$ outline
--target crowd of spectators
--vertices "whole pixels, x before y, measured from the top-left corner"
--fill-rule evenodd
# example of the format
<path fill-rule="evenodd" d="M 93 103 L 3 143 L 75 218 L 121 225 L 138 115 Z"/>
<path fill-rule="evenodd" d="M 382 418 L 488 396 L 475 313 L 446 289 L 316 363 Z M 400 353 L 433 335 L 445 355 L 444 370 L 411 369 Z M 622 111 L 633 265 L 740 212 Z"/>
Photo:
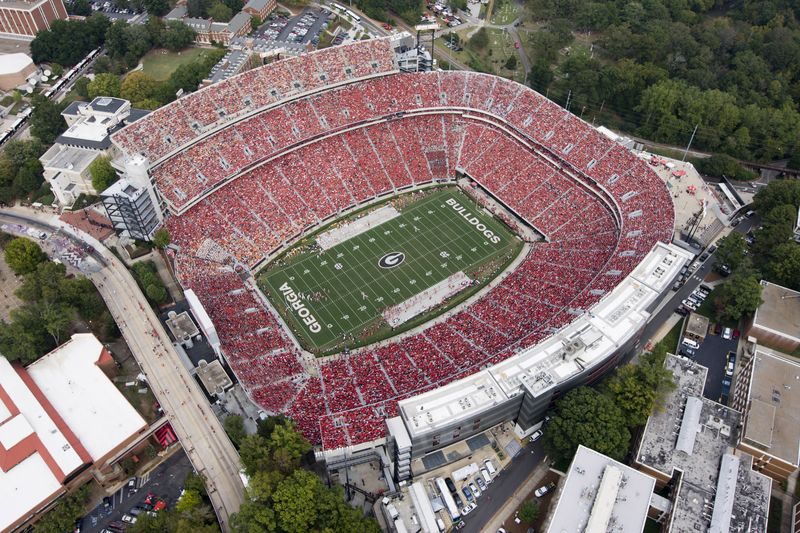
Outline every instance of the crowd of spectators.
<path fill-rule="evenodd" d="M 251 397 L 267 411 L 288 413 L 311 441 L 332 449 L 382 437 L 384 417 L 396 415 L 398 401 L 456 380 L 502 360 L 547 337 L 597 302 L 633 269 L 658 240 L 669 241 L 673 224 L 671 200 L 665 186 L 644 162 L 545 98 L 508 80 L 475 73 L 443 72 L 422 74 L 397 74 L 360 81 L 287 103 L 231 125 L 168 160 L 153 171 L 161 192 L 175 204 L 192 206 L 167 221 L 177 251 L 175 259 L 181 284 L 195 290 L 215 323 L 226 358 Z M 534 244 L 516 269 L 475 303 L 420 333 L 381 347 L 370 347 L 317 362 L 314 373 L 301 366 L 301 353 L 276 316 L 238 272 L 254 266 L 314 226 L 374 197 L 440 179 L 454 180 L 458 171 L 466 174 L 547 238 Z M 333 84 L 331 57 L 350 57 L 351 76 L 365 76 L 387 66 L 371 62 L 381 49 L 375 44 L 328 56 L 318 53 L 302 56 L 315 67 L 296 80 L 305 88 L 325 77 Z M 239 97 L 256 100 L 253 85 L 272 78 L 270 66 L 245 74 L 250 81 L 239 86 Z M 215 98 L 226 114 L 234 114 L 238 100 L 229 94 Z M 281 85 L 275 98 L 283 98 L 291 89 Z M 187 108 L 184 113 L 198 121 L 201 113 Z M 278 62 L 276 68 L 288 73 L 287 62 Z M 204 197 L 205 190 L 231 180 Z M 386 120 L 368 121 L 402 111 Z"/>

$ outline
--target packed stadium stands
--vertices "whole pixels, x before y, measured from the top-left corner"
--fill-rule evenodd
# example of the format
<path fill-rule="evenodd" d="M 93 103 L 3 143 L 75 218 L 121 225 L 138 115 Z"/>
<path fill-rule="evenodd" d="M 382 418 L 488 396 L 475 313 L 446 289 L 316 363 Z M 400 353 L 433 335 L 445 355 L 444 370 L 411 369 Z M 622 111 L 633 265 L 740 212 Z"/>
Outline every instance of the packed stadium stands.
<path fill-rule="evenodd" d="M 144 154 L 156 165 L 150 170 L 159 191 L 174 213 L 166 222 L 178 250 L 173 257 L 180 282 L 197 293 L 215 323 L 226 358 L 252 399 L 269 412 L 287 412 L 312 442 L 331 449 L 377 439 L 384 434 L 383 418 L 396 415 L 398 400 L 441 386 L 513 355 L 517 349 L 536 344 L 596 303 L 632 270 L 657 241 L 670 241 L 674 213 L 668 190 L 644 162 L 542 96 L 514 82 L 488 75 L 462 72 L 398 73 L 393 64 L 393 51 L 379 40 L 326 50 L 274 63 L 189 95 L 114 134 L 114 142 L 129 154 Z M 519 266 L 477 302 L 428 329 L 379 348 L 370 347 L 317 362 L 314 373 L 300 365 L 300 351 L 271 310 L 238 271 L 253 268 L 316 225 L 368 200 L 439 180 L 455 180 L 457 173 L 464 173 L 547 238 L 533 245 Z"/>

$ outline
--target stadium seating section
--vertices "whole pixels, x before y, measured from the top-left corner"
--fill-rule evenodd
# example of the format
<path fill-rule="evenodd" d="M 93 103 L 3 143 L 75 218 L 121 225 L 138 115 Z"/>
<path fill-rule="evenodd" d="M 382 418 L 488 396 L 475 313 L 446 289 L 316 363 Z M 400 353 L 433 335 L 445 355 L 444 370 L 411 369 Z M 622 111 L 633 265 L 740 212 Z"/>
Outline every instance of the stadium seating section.
<path fill-rule="evenodd" d="M 385 417 L 396 415 L 398 401 L 461 378 L 539 342 L 591 307 L 628 275 L 656 242 L 671 240 L 674 210 L 666 188 L 645 162 L 540 95 L 513 82 L 488 75 L 460 72 L 400 73 L 393 67 L 393 54 L 386 41 L 377 40 L 325 50 L 256 69 L 183 98 L 115 134 L 114 141 L 130 154 L 139 153 L 158 163 L 150 172 L 174 214 L 166 222 L 179 250 L 174 257 L 179 280 L 198 294 L 215 324 L 228 361 L 250 396 L 267 411 L 288 413 L 312 442 L 334 449 L 383 437 Z M 418 334 L 379 348 L 367 347 L 344 356 L 308 363 L 281 327 L 277 317 L 264 300 L 238 273 L 257 265 L 313 227 L 367 200 L 438 180 L 454 180 L 458 171 L 466 174 L 548 238 L 534 245 L 518 267 L 479 301 Z"/>

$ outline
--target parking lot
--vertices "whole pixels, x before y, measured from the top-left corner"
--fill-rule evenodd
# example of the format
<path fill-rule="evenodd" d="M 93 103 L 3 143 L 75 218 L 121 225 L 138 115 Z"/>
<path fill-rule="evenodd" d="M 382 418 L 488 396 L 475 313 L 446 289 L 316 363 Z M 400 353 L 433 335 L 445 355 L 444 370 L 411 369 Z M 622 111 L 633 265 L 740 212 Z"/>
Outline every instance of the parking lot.
<path fill-rule="evenodd" d="M 704 397 L 719 402 L 723 394 L 723 379 L 730 381 L 731 376 L 726 374 L 726 366 L 728 362 L 728 353 L 737 351 L 739 331 L 734 331 L 731 339 L 722 338 L 723 327 L 715 327 L 713 322 L 709 325 L 709 330 L 699 348 L 693 351 L 687 350 L 685 345 L 681 345 L 681 354 L 691 358 L 708 369 L 707 377 L 704 392 Z"/>
<path fill-rule="evenodd" d="M 81 531 L 88 533 L 98 533 L 113 523 L 122 523 L 122 516 L 130 511 L 134 507 L 140 506 L 151 492 L 156 496 L 164 500 L 168 507 L 172 507 L 176 503 L 182 489 L 187 474 L 192 471 L 192 467 L 184 451 L 180 449 L 151 472 L 135 480 L 136 490 L 131 492 L 126 485 L 110 496 L 97 503 L 96 507 L 81 520 Z"/>
<path fill-rule="evenodd" d="M 319 35 L 323 29 L 327 27 L 329 12 L 323 9 L 309 9 L 304 10 L 300 15 L 290 18 L 279 16 L 269 20 L 256 30 L 253 36 L 257 39 L 272 41 L 295 43 L 311 43 L 315 45 L 319 42 Z"/>

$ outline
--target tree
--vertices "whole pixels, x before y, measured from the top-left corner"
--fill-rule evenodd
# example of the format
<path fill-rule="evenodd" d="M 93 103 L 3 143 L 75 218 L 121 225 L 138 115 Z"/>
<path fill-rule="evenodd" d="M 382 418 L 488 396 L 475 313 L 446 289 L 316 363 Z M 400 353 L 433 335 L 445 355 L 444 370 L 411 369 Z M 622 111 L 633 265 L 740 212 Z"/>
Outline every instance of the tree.
<path fill-rule="evenodd" d="M 220 2 L 215 2 L 208 8 L 207 13 L 208 17 L 215 21 L 220 22 L 228 22 L 232 18 L 233 14 L 230 8 L 224 4 Z"/>
<path fill-rule="evenodd" d="M 255 31 L 261 26 L 262 22 L 261 18 L 257 15 L 252 15 L 250 19 L 251 31 Z"/>
<path fill-rule="evenodd" d="M 31 44 L 31 53 L 34 63 L 54 62 L 64 66 L 72 66 L 79 62 L 92 50 L 102 45 L 105 38 L 105 33 L 111 22 L 102 14 L 94 14 L 82 21 L 76 20 L 54 20 L 50 25 L 50 29 L 38 32 Z"/>
<path fill-rule="evenodd" d="M 76 491 L 63 497 L 53 508 L 46 513 L 37 521 L 34 529 L 38 533 L 60 533 L 74 530 L 76 521 L 84 515 L 84 507 L 89 495 L 88 485 L 85 485 Z"/>
<path fill-rule="evenodd" d="M 32 103 L 33 107 L 33 111 L 30 117 L 31 131 L 32 135 L 44 144 L 49 145 L 53 143 L 58 136 L 67 129 L 67 125 L 58 106 L 50 100 L 40 95 L 36 95 L 33 99 Z"/>
<path fill-rule="evenodd" d="M 169 245 L 171 241 L 171 237 L 169 231 L 164 227 L 160 228 L 154 233 L 152 241 L 153 245 L 160 249 L 164 249 Z"/>
<path fill-rule="evenodd" d="M 149 75 L 141 71 L 134 71 L 127 75 L 121 83 L 120 93 L 120 97 L 133 102 L 137 102 L 151 98 L 157 93 L 159 82 Z"/>
<path fill-rule="evenodd" d="M 168 22 L 165 30 L 162 36 L 163 45 L 171 51 L 179 51 L 187 47 L 193 43 L 196 36 L 196 32 L 191 27 L 180 21 L 173 20 Z"/>
<path fill-rule="evenodd" d="M 170 4 L 168 0 L 144 0 L 144 4 L 148 12 L 149 13 L 158 17 L 165 15 L 170 9 Z"/>
<path fill-rule="evenodd" d="M 604 395 L 591 388 L 583 386 L 571 390 L 556 403 L 555 414 L 548 423 L 544 438 L 545 447 L 550 455 L 558 461 L 569 462 L 579 446 L 581 444 L 620 461 L 626 454 L 631 436 L 623 413 L 610 397 Z"/>
<path fill-rule="evenodd" d="M 719 241 L 718 247 L 715 253 L 719 264 L 727 265 L 732 271 L 736 271 L 743 263 L 745 259 L 745 254 L 747 247 L 745 240 L 741 233 L 732 232 Z"/>
<path fill-rule="evenodd" d="M 718 287 L 715 292 L 715 299 L 714 303 L 717 317 L 721 320 L 739 321 L 743 316 L 752 314 L 762 302 L 761 295 L 762 288 L 756 277 L 751 275 L 734 275 L 729 280 Z"/>
<path fill-rule="evenodd" d="M 505 68 L 508 70 L 515 70 L 517 67 L 517 57 L 515 54 L 511 54 L 513 55 L 510 55 L 505 64 Z"/>
<path fill-rule="evenodd" d="M 654 409 L 660 406 L 669 392 L 674 386 L 673 375 L 663 366 L 666 349 L 663 345 L 658 345 L 652 353 L 641 355 L 636 364 L 632 363 L 619 367 L 614 375 L 607 381 L 606 386 L 613 400 L 623 413 L 629 427 L 639 427 L 644 425 Z"/>
<path fill-rule="evenodd" d="M 488 33 L 484 27 L 482 27 L 475 32 L 469 40 L 469 45 L 477 50 L 483 50 L 488 46 L 489 42 Z"/>
<path fill-rule="evenodd" d="M 36 242 L 22 237 L 17 237 L 8 242 L 5 247 L 5 259 L 10 268 L 17 274 L 27 274 L 34 271 L 40 263 L 47 261 L 47 257 Z"/>
<path fill-rule="evenodd" d="M 13 188 L 18 195 L 25 195 L 38 190 L 44 181 L 43 174 L 43 167 L 38 159 L 28 159 L 21 167 L 17 173 L 13 183 Z"/>
<path fill-rule="evenodd" d="M 189 511 L 201 505 L 202 503 L 202 496 L 195 490 L 188 490 L 187 488 L 176 504 L 176 510 L 182 513 Z"/>
<path fill-rule="evenodd" d="M 525 500 L 520 507 L 519 512 L 519 516 L 520 520 L 529 524 L 533 523 L 538 517 L 540 513 L 540 510 L 537 502 L 533 500 Z"/>
<path fill-rule="evenodd" d="M 118 177 L 116 171 L 111 164 L 109 157 L 103 156 L 98 156 L 89 166 L 89 170 L 93 187 L 98 194 L 118 180 Z"/>
<path fill-rule="evenodd" d="M 76 0 L 70 4 L 67 4 L 68 10 L 70 14 L 82 16 L 88 16 L 92 14 L 91 5 L 88 0 Z"/>
<path fill-rule="evenodd" d="M 168 297 L 168 293 L 164 287 L 159 285 L 152 284 L 146 286 L 145 291 L 147 298 L 156 304 L 160 305 L 167 301 Z"/>
<path fill-rule="evenodd" d="M 304 533 L 311 530 L 317 519 L 317 509 L 316 505 L 317 495 L 321 487 L 321 480 L 313 473 L 303 470 L 295 470 L 292 475 L 281 482 L 273 494 L 274 508 L 277 514 L 278 524 L 280 528 L 288 533 Z"/>
<path fill-rule="evenodd" d="M 88 86 L 91 80 L 84 76 L 83 76 L 77 80 L 73 86 L 73 90 L 80 96 L 85 99 L 88 99 Z"/>
<path fill-rule="evenodd" d="M 800 246 L 796 243 L 791 242 L 779 245 L 774 251 L 772 255 L 772 259 L 768 265 L 769 277 L 776 283 L 794 290 L 800 290 Z"/>
<path fill-rule="evenodd" d="M 116 75 L 109 73 L 104 73 L 102 74 L 97 74 L 94 80 L 89 83 L 87 89 L 90 100 L 100 96 L 113 97 L 119 97 L 121 88 L 121 84 L 119 79 Z"/>
<path fill-rule="evenodd" d="M 239 415 L 230 415 L 225 418 L 223 426 L 229 437 L 237 449 L 238 449 L 246 434 L 243 418 Z"/>

